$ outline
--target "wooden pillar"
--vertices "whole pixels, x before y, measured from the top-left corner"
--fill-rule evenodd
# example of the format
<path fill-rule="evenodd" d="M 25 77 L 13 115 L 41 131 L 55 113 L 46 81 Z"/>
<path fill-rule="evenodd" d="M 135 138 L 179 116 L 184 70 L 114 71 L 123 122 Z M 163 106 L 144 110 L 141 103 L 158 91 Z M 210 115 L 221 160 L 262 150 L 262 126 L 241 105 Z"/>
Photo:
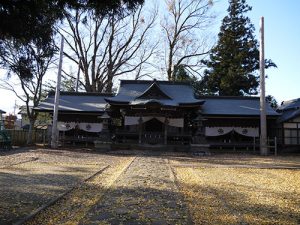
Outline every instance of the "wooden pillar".
<path fill-rule="evenodd" d="M 139 133 L 139 144 L 142 144 L 142 123 L 143 121 L 141 116 L 138 121 L 139 123 L 138 129 Z"/>
<path fill-rule="evenodd" d="M 164 144 L 167 145 L 167 140 L 168 134 L 167 130 L 168 132 L 168 126 L 169 122 L 167 117 L 165 118 L 164 127 Z"/>

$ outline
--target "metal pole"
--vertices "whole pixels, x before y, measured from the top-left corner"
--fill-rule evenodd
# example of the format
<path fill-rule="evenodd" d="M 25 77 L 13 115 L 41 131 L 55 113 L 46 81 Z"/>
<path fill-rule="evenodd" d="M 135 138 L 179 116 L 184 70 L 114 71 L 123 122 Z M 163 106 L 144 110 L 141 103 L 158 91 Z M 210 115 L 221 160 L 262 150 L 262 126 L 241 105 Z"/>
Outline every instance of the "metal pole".
<path fill-rule="evenodd" d="M 260 154 L 262 155 L 266 155 L 268 154 L 268 150 L 266 142 L 267 135 L 266 120 L 266 110 L 265 89 L 265 73 L 264 44 L 264 17 L 261 17 L 260 22 L 260 72 L 260 132 L 261 130 L 260 139 Z"/>
<path fill-rule="evenodd" d="M 64 39 L 62 35 L 61 37 L 61 41 L 60 54 L 57 79 L 57 84 L 55 94 L 54 104 L 53 117 L 52 129 L 51 142 L 51 148 L 57 148 L 58 146 L 58 136 L 57 123 L 58 113 L 59 103 L 60 93 L 61 75 L 62 65 L 63 55 Z"/>
<path fill-rule="evenodd" d="M 138 130 L 139 128 L 139 144 L 143 143 L 142 142 L 142 123 L 143 121 L 141 116 L 138 121 L 139 123 Z"/>
<path fill-rule="evenodd" d="M 169 122 L 167 117 L 165 117 L 164 130 L 164 144 L 167 145 L 168 131 L 168 124 Z"/>
<path fill-rule="evenodd" d="M 275 151 L 275 156 L 277 156 L 277 137 L 275 135 L 274 140 L 274 144 L 275 146 L 274 145 Z"/>

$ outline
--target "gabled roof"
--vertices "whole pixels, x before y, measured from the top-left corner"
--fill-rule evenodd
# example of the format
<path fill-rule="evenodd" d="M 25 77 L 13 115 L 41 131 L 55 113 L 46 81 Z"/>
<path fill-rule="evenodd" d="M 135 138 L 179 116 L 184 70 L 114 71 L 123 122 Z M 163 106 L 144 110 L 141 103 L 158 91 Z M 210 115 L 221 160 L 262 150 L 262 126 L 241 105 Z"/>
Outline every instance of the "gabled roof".
<path fill-rule="evenodd" d="M 93 93 L 68 92 L 60 92 L 59 109 L 59 111 L 70 112 L 104 112 L 107 105 L 106 101 L 103 99 L 106 97 L 112 96 L 111 94 Z M 54 100 L 55 94 L 54 92 L 50 92 L 47 98 L 39 104 L 39 106 L 34 108 L 34 110 L 43 111 L 53 111 L 54 105 Z"/>
<path fill-rule="evenodd" d="M 0 114 L 2 114 L 7 113 L 5 111 L 1 110 L 0 109 Z"/>
<path fill-rule="evenodd" d="M 280 122 L 284 122 L 294 118 L 300 116 L 300 98 L 296 99 L 293 99 L 288 101 L 284 101 L 278 109 L 278 112 L 282 113 L 278 121 Z"/>
<path fill-rule="evenodd" d="M 107 102 L 111 104 L 143 105 L 150 103 L 154 103 L 166 106 L 176 106 L 193 105 L 197 104 L 200 105 L 204 102 L 195 98 L 193 89 L 189 83 L 185 82 L 156 81 L 144 80 L 121 80 L 119 91 L 115 97 L 106 98 Z"/>
<path fill-rule="evenodd" d="M 205 115 L 210 115 L 217 116 L 215 115 L 237 116 L 260 116 L 260 99 L 257 97 L 243 97 L 211 96 L 204 96 L 200 98 L 206 101 L 202 107 L 202 113 Z M 269 104 L 266 104 L 266 114 L 269 116 L 278 116 L 279 114 L 273 110 Z"/>
<path fill-rule="evenodd" d="M 171 99 L 160 87 L 156 81 L 155 79 L 154 82 L 150 85 L 148 89 L 147 89 L 139 96 L 135 99 Z"/>

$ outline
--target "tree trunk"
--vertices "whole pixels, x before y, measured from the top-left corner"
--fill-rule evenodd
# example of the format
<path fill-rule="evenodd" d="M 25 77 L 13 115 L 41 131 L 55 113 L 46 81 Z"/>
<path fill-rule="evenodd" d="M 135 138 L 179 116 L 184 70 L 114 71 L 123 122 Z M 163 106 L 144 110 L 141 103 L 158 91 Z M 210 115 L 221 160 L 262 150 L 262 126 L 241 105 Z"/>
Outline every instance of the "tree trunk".
<path fill-rule="evenodd" d="M 30 127 L 29 125 L 29 130 L 27 140 L 27 145 L 28 145 L 32 144 L 33 134 L 34 127 L 35 121 L 35 119 L 29 119 L 30 125 L 29 123 Z"/>
<path fill-rule="evenodd" d="M 112 93 L 112 89 L 113 85 L 112 77 L 110 76 L 109 76 L 107 81 L 106 92 L 107 93 Z"/>
<path fill-rule="evenodd" d="M 113 81 L 113 76 L 114 78 L 113 72 L 113 68 L 111 64 L 109 65 L 108 65 L 107 80 L 107 82 L 105 90 L 106 93 L 112 93 Z"/>

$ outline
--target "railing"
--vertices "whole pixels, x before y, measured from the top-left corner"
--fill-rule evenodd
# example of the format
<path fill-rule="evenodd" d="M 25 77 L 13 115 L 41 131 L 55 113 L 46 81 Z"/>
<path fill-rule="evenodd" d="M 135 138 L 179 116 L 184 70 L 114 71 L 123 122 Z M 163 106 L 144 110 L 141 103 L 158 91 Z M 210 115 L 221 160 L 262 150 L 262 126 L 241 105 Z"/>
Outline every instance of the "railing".
<path fill-rule="evenodd" d="M 144 144 L 164 144 L 165 139 L 164 134 L 163 132 L 143 132 L 141 135 L 141 143 Z M 181 134 L 175 133 L 167 133 L 167 144 L 172 144 L 185 145 L 190 143 L 191 141 L 191 135 L 188 133 Z M 116 135 L 116 142 L 131 143 L 138 143 L 139 141 L 139 134 L 138 132 L 118 131 L 117 131 L 115 135 Z"/>
<path fill-rule="evenodd" d="M 91 136 L 85 136 L 81 135 L 75 136 L 68 136 L 60 135 L 59 137 L 59 141 L 62 146 L 64 146 L 70 144 L 74 145 L 80 143 L 82 143 L 86 145 L 84 146 L 88 146 L 89 143 L 94 143 L 94 141 L 99 140 L 99 137 Z M 110 141 L 109 139 L 108 141 Z"/>
<path fill-rule="evenodd" d="M 260 139 L 258 138 L 253 138 L 253 141 L 240 141 L 228 140 L 225 142 L 209 142 L 209 143 L 212 148 L 227 149 L 229 148 L 234 150 L 235 151 L 237 149 L 242 149 L 251 150 L 252 148 L 253 153 L 255 153 L 259 152 L 260 148 Z M 267 141 L 267 148 L 268 148 L 270 153 L 274 153 L 274 155 L 277 155 L 278 153 L 278 141 L 276 137 L 272 138 L 268 138 Z"/>
<path fill-rule="evenodd" d="M 267 146 L 266 146 L 269 152 L 270 153 L 274 153 L 275 156 L 277 156 L 278 152 L 278 142 L 277 137 L 271 138 L 268 137 L 267 140 Z M 260 138 L 254 138 L 254 141 L 253 146 L 256 146 L 257 146 L 259 151 L 260 146 Z M 256 148 L 254 147 L 253 148 L 253 152 L 256 152 Z"/>
<path fill-rule="evenodd" d="M 164 142 L 164 137 L 163 133 L 157 132 L 147 132 L 143 134 L 142 135 L 142 143 L 153 144 L 163 144 Z"/>

